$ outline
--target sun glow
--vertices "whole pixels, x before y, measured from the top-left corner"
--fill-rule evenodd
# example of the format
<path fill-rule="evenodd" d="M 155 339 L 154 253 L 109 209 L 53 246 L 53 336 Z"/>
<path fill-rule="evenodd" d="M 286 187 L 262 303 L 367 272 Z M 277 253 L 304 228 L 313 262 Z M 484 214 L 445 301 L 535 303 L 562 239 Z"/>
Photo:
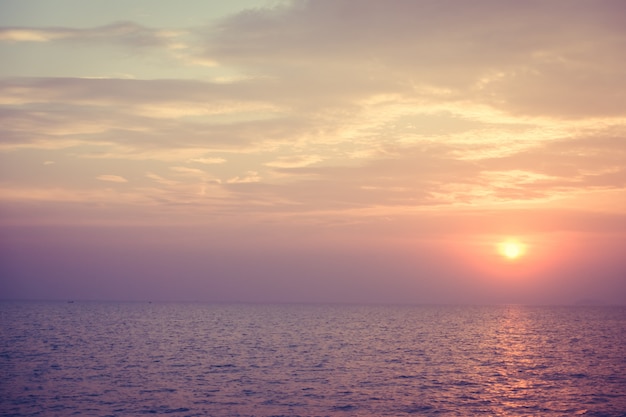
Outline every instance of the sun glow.
<path fill-rule="evenodd" d="M 510 260 L 514 260 L 524 255 L 526 249 L 525 245 L 515 240 L 506 240 L 508 241 L 501 242 L 498 246 L 498 250 L 501 255 Z"/>

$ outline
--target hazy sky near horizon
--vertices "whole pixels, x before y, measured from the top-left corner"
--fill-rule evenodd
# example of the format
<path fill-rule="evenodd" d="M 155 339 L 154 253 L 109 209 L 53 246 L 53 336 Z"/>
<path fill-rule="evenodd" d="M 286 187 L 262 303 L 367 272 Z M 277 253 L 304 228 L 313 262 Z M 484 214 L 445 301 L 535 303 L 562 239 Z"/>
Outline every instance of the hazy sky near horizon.
<path fill-rule="evenodd" d="M 85 299 L 285 302 L 524 303 L 568 303 L 587 298 L 626 304 L 626 15 L 623 1 L 403 0 L 232 1 L 78 0 L 0 0 L 0 299 Z M 523 255 L 510 260 L 497 251 L 500 243 L 518 241 Z"/>

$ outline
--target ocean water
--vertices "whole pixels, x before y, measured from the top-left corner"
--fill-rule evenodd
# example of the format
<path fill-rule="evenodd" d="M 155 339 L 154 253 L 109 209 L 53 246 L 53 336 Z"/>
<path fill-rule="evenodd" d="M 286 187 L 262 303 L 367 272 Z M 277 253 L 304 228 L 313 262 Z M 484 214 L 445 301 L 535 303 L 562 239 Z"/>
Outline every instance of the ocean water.
<path fill-rule="evenodd" d="M 482 307 L 176 304 L 172 303 L 28 303 L 0 302 L 0 416 L 130 416 L 139 415 L 212 416 L 626 416 L 626 307 L 532 307 L 512 306 Z"/>

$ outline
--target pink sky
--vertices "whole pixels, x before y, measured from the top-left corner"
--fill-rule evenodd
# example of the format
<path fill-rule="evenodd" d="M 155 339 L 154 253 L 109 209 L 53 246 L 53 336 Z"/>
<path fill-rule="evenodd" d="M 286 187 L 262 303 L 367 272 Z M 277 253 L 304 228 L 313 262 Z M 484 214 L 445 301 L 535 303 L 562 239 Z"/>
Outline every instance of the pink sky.
<path fill-rule="evenodd" d="M 626 15 L 621 1 L 401 1 L 352 0 L 275 2 L 242 0 L 219 6 L 196 0 L 169 2 L 138 0 L 115 4 L 7 0 L 0 7 L 0 119 L 0 299 L 86 299 L 287 302 L 520 303 L 571 303 L 588 298 L 610 303 L 626 304 L 626 53 Z M 512 238 L 525 246 L 525 254 L 511 261 L 498 252 L 498 245 Z"/>

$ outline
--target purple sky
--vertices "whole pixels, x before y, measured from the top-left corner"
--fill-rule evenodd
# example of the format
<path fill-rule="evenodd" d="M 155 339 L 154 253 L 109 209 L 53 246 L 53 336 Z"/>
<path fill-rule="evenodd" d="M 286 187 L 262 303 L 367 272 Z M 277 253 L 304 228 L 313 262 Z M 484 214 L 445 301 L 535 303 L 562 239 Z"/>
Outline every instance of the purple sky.
<path fill-rule="evenodd" d="M 530 303 L 571 303 L 584 298 L 626 304 L 626 17 L 622 1 L 405 1 L 401 0 L 235 1 L 230 2 L 129 0 L 124 2 L 58 0 L 0 0 L 0 263 L 0 299 L 180 300 L 274 302 Z M 513 241 L 515 258 L 505 256 L 501 247 Z"/>

